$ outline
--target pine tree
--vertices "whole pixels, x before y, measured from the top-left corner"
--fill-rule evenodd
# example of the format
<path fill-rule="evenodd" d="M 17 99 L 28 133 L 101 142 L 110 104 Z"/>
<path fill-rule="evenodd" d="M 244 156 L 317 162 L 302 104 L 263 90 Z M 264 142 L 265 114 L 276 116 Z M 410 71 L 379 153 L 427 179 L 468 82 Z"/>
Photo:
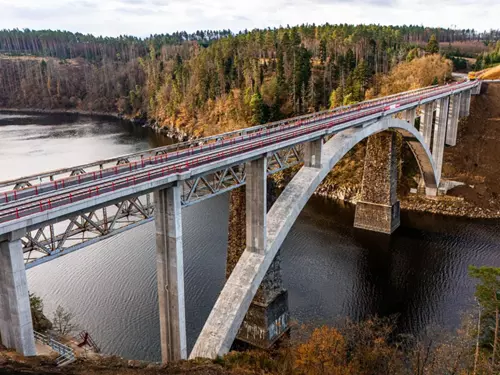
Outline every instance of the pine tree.
<path fill-rule="evenodd" d="M 253 125 L 260 124 L 264 124 L 267 120 L 267 109 L 265 104 L 261 96 L 260 92 L 256 91 L 252 96 L 250 102 L 250 107 L 252 115 L 252 119 L 251 120 Z"/>
<path fill-rule="evenodd" d="M 426 47 L 426 51 L 431 54 L 434 54 L 439 53 L 439 44 L 438 42 L 435 34 L 432 34 L 428 43 Z"/>
<path fill-rule="evenodd" d="M 336 90 L 332 90 L 332 91 L 329 98 L 329 108 L 332 109 L 336 107 L 337 105 L 337 101 Z"/>

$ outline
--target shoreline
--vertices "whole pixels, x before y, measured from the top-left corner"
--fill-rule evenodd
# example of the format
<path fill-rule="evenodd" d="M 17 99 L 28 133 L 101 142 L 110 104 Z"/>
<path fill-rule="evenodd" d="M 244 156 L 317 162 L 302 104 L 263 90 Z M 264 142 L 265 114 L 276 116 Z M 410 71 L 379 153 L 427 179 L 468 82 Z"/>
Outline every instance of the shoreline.
<path fill-rule="evenodd" d="M 492 220 L 500 219 L 500 211 L 485 209 L 473 205 L 460 198 L 448 195 L 440 196 L 436 198 L 428 198 L 424 196 L 415 194 L 410 194 L 399 198 L 401 212 L 412 212 L 430 214 L 453 218 L 457 218 L 479 220 L 487 219 Z M 345 198 L 331 193 L 321 192 L 315 192 L 314 195 L 325 199 L 356 205 L 358 200 L 357 193 L 354 189 L 348 189 L 349 194 L 354 192 L 354 197 Z M 340 194 L 345 194 L 345 191 Z"/>
<path fill-rule="evenodd" d="M 106 117 L 131 121 L 118 113 L 102 112 L 87 111 L 70 109 L 47 109 L 25 108 L 20 108 L 0 107 L 0 112 L 24 113 L 29 114 L 64 114 L 77 115 L 101 117 Z"/>
<path fill-rule="evenodd" d="M 62 114 L 75 115 L 104 118 L 108 118 L 117 120 L 128 121 L 134 125 L 143 127 L 144 128 L 148 128 L 159 134 L 161 134 L 179 141 L 193 140 L 195 137 L 190 136 L 186 133 L 182 132 L 172 127 L 167 126 L 159 127 L 154 121 L 138 118 L 128 117 L 122 114 L 115 112 L 109 112 L 89 111 L 73 109 L 46 109 L 26 108 L 22 108 L 0 107 L 0 112 L 14 113 L 58 115 Z"/>

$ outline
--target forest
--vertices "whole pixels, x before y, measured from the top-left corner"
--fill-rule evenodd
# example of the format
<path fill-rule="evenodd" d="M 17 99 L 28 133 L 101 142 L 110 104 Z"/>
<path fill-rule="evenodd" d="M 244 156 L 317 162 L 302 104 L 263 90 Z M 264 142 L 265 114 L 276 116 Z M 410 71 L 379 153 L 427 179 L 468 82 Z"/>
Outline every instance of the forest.
<path fill-rule="evenodd" d="M 473 30 L 433 29 L 420 26 L 328 25 L 317 26 L 313 24 L 233 33 L 228 30 L 155 35 L 145 38 L 122 36 L 116 38 L 100 37 L 62 31 L 0 30 L 0 108 L 66 109 L 121 114 L 128 118 L 137 118 L 193 136 L 207 135 L 359 101 L 396 90 L 390 86 L 399 79 L 387 80 L 396 65 L 413 63 L 425 78 L 406 67 L 400 70 L 411 75 L 396 85 L 400 91 L 447 80 L 452 66 L 444 59 L 429 56 L 439 52 L 442 43 L 468 43 L 475 40 L 489 45 L 500 38 L 500 31 L 494 30 L 483 34 Z"/>
<path fill-rule="evenodd" d="M 490 50 L 483 53 L 478 56 L 475 66 L 475 68 L 477 71 L 494 66 L 500 64 L 500 41 L 497 42 Z"/>

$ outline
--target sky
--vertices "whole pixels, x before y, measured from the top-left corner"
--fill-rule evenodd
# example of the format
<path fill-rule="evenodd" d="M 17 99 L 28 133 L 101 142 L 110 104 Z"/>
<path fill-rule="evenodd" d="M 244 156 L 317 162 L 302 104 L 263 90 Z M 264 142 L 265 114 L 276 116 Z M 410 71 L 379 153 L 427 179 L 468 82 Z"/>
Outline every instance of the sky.
<path fill-rule="evenodd" d="M 190 32 L 209 29 L 230 29 L 234 32 L 246 29 L 274 27 L 307 23 L 321 24 L 326 23 L 370 23 L 386 25 L 414 24 L 418 25 L 476 29 L 481 31 L 500 28 L 500 0 L 231 0 L 51 0 L 0 0 L 0 28 L 58 29 L 106 36 L 133 35 L 143 37 L 153 34 L 166 33 L 184 30 Z"/>

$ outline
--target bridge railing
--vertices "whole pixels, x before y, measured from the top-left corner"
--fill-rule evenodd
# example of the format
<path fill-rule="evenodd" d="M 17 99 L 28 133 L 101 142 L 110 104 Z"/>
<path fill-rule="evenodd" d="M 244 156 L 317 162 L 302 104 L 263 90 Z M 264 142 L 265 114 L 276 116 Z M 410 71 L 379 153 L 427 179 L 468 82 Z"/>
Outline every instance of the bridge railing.
<path fill-rule="evenodd" d="M 337 117 L 324 117 L 319 121 L 317 116 L 309 122 L 304 121 L 302 126 L 292 126 L 265 130 L 266 137 L 258 138 L 259 132 L 250 135 L 244 144 L 237 144 L 237 138 L 227 141 L 223 150 L 197 155 L 190 149 L 190 157 L 167 165 L 161 164 L 168 155 L 159 155 L 153 158 L 118 166 L 125 169 L 132 168 L 131 172 L 125 176 L 118 175 L 106 180 L 92 182 L 86 187 L 80 186 L 70 187 L 54 180 L 56 187 L 64 190 L 16 202 L 2 203 L 0 193 L 0 229 L 8 230 L 7 226 L 28 215 L 38 216 L 42 220 L 47 210 L 92 198 L 92 204 L 86 212 L 75 211 L 75 216 L 66 216 L 59 221 L 53 219 L 49 222 L 39 221 L 31 225 L 22 241 L 26 267 L 30 268 L 58 256 L 71 252 L 125 230 L 152 220 L 154 212 L 154 205 L 149 190 L 142 192 L 143 186 L 163 186 L 178 179 L 182 181 L 181 205 L 186 206 L 225 192 L 245 184 L 244 161 L 263 153 L 268 154 L 268 175 L 301 162 L 301 143 L 323 137 L 328 137 L 347 127 L 356 126 L 412 108 L 430 100 L 435 100 L 471 87 L 474 82 L 458 86 L 450 85 L 434 88 L 428 92 L 417 91 L 398 96 L 397 106 L 387 105 L 394 102 L 386 98 L 377 102 L 377 106 L 364 105 L 357 111 L 346 111 Z M 122 188 L 124 192 L 116 192 L 113 199 L 124 198 L 108 203 L 109 191 Z M 131 189 L 135 192 L 133 196 L 124 194 Z M 142 163 L 152 166 L 142 171 Z M 16 192 L 20 194 L 31 189 L 24 189 Z"/>
<path fill-rule="evenodd" d="M 56 178 L 65 178 L 77 175 L 89 175 L 95 179 L 97 172 L 101 176 L 104 169 L 114 166 L 125 164 L 141 162 L 145 159 L 160 155 L 175 153 L 182 155 L 180 151 L 195 148 L 200 145 L 215 144 L 219 143 L 222 146 L 228 140 L 269 130 L 292 125 L 309 120 L 323 119 L 325 116 L 343 113 L 352 109 L 357 109 L 364 108 L 373 104 L 385 103 L 394 98 L 399 98 L 417 93 L 435 89 L 438 86 L 431 86 L 426 88 L 416 89 L 403 93 L 390 95 L 383 98 L 373 99 L 358 104 L 339 107 L 332 109 L 299 116 L 266 124 L 238 130 L 185 142 L 180 142 L 175 144 L 101 160 L 76 166 L 58 169 L 28 176 L 21 177 L 0 182 L 0 191 L 18 190 L 38 184 L 43 186 L 43 180 L 48 178 L 51 183 Z M 86 177 L 80 176 L 79 181 Z"/>
<path fill-rule="evenodd" d="M 324 120 L 330 118 L 326 115 L 314 114 L 311 119 L 272 128 L 267 127 L 256 132 L 224 140 L 217 145 L 213 143 L 202 145 L 171 153 L 163 154 L 158 154 L 158 150 L 162 150 L 165 148 L 154 149 L 146 152 L 151 155 L 155 152 L 154 156 L 145 157 L 141 153 L 139 161 L 132 161 L 126 157 L 107 159 L 112 162 L 118 160 L 118 164 L 103 169 L 103 161 L 97 162 L 91 165 L 99 165 L 100 169 L 90 172 L 85 172 L 81 166 L 71 168 L 72 172 L 66 177 L 53 181 L 33 185 L 25 180 L 25 186 L 21 186 L 18 179 L 17 187 L 23 188 L 7 191 L 3 191 L 0 197 L 0 202 L 6 205 L 22 198 L 33 196 L 52 191 L 80 185 L 108 177 L 128 173 L 138 173 L 145 168 L 159 163 L 172 162 L 183 157 L 191 157 L 204 151 L 212 151 L 221 147 L 234 145 L 243 141 L 248 141 L 260 136 L 266 136 L 296 127 L 303 127 L 319 120 Z M 429 90 L 413 90 L 400 95 L 394 95 L 374 101 L 364 102 L 356 106 L 357 111 L 349 111 L 341 108 L 336 110 L 338 114 L 348 114 L 353 113 L 355 118 L 365 115 L 366 111 L 360 112 L 358 111 L 374 107 L 373 102 L 378 106 L 393 102 L 390 98 L 397 97 L 399 106 L 415 102 L 415 95 L 422 94 L 418 96 L 420 101 L 425 99 L 453 89 L 453 85 L 442 87 L 433 87 Z M 70 194 L 68 198 L 70 202 L 78 197 Z M 57 170 L 57 173 L 66 172 L 71 169 Z M 52 203 L 49 199 L 47 208 L 51 208 Z M 88 190 L 89 197 L 93 195 L 92 190 Z M 136 184 L 136 175 L 131 182 Z M 44 211 L 42 203 L 39 210 Z M 168 165 L 166 173 L 170 172 Z M 138 152 L 130 155 L 137 156 Z M 178 165 L 174 170 L 179 171 Z M 100 194 L 98 190 L 93 194 Z M 233 134 L 238 132 L 229 132 Z"/>
<path fill-rule="evenodd" d="M 387 109 L 365 106 L 363 111 L 349 112 L 337 119 L 328 119 L 318 122 L 313 122 L 307 127 L 293 128 L 286 132 L 273 132 L 269 130 L 265 132 L 268 137 L 239 146 L 235 139 L 227 143 L 228 147 L 220 152 L 197 157 L 191 148 L 187 155 L 194 156 L 187 160 L 168 165 L 162 165 L 164 162 L 163 155 L 141 160 L 141 169 L 136 162 L 99 172 L 101 178 L 111 175 L 117 175 L 110 181 L 103 181 L 96 185 L 74 189 L 53 197 L 37 198 L 19 207 L 14 204 L 17 199 L 29 193 L 33 194 L 34 189 L 38 196 L 38 187 L 4 193 L 5 205 L 10 201 L 12 205 L 6 205 L 0 216 L 0 222 L 10 221 L 65 205 L 74 203 L 107 193 L 116 191 L 149 181 L 157 179 L 165 179 L 172 175 L 171 182 L 179 178 L 174 176 L 215 161 L 237 156 L 256 149 L 286 141 L 290 141 L 297 137 L 343 124 L 378 113 L 382 115 Z M 435 97 L 453 91 L 453 84 L 419 96 L 417 101 L 414 95 L 408 94 L 398 101 L 398 106 L 404 106 L 408 104 L 414 105 L 428 98 Z M 85 182 L 96 180 L 96 174 L 94 171 L 93 176 L 89 174 L 84 175 L 84 179 L 80 180 L 80 175 L 72 177 L 58 186 L 57 181 L 40 188 L 40 192 L 45 192 L 45 188 L 52 190 L 64 189 Z M 124 170 L 134 174 L 120 177 L 118 173 Z M 145 165 L 151 165 L 152 168 L 144 169 Z M 394 112 L 398 109 L 389 108 Z M 202 148 L 198 148 L 200 153 Z"/>
<path fill-rule="evenodd" d="M 42 334 L 38 332 L 34 331 L 35 340 L 41 343 L 50 347 L 60 355 L 56 359 L 56 363 L 59 367 L 72 362 L 77 359 L 74 352 L 70 347 L 63 344 L 55 340 L 51 337 Z"/>

